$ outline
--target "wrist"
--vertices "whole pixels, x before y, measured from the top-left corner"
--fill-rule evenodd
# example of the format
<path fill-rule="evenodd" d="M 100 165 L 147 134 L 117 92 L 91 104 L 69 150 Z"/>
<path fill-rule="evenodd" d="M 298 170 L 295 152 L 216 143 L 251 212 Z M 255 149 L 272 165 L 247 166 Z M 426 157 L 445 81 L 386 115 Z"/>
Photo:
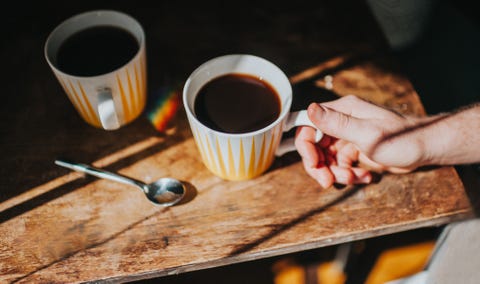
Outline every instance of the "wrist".
<path fill-rule="evenodd" d="M 419 166 L 441 164 L 443 151 L 445 147 L 446 139 L 442 139 L 441 130 L 436 124 L 447 116 L 443 114 L 421 118 L 417 122 L 417 126 L 419 129 L 416 141 L 418 145 L 421 150 L 421 155 L 419 161 Z"/>
<path fill-rule="evenodd" d="M 417 158 L 415 165 L 417 167 L 437 164 L 441 164 L 443 160 L 443 156 L 445 145 L 449 143 L 448 139 L 444 139 L 441 134 L 441 130 L 437 123 L 443 120 L 448 115 L 444 114 L 435 115 L 433 116 L 409 118 L 413 135 L 409 136 L 412 150 Z"/>

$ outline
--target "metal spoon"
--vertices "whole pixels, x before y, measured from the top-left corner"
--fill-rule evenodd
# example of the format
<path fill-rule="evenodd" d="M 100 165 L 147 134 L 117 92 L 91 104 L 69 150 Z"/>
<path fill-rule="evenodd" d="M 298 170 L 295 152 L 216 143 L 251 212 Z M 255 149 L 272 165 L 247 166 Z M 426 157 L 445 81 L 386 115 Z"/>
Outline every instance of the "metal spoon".
<path fill-rule="evenodd" d="M 170 206 L 175 204 L 181 200 L 185 194 L 186 189 L 184 184 L 178 180 L 171 178 L 162 178 L 150 184 L 146 184 L 140 181 L 134 179 L 110 172 L 84 164 L 76 163 L 61 159 L 55 160 L 55 164 L 77 171 L 82 172 L 101 178 L 107 179 L 126 184 L 135 186 L 141 189 L 148 199 L 155 205 Z"/>

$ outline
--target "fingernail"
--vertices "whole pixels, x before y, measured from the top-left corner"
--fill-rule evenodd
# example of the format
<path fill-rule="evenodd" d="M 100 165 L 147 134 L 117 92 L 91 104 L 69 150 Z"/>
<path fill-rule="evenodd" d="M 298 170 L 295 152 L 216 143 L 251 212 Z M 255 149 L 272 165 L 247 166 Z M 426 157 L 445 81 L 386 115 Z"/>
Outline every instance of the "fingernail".
<path fill-rule="evenodd" d="M 310 118 L 316 116 L 319 111 L 322 111 L 321 107 L 316 103 L 311 103 L 307 109 L 307 113 Z"/>
<path fill-rule="evenodd" d="M 329 187 L 333 184 L 325 180 L 317 180 L 317 181 L 320 185 L 322 187 L 325 189 L 329 188 Z"/>
<path fill-rule="evenodd" d="M 366 176 L 362 178 L 362 181 L 366 183 L 371 183 L 372 181 L 372 176 L 373 175 L 370 174 L 366 175 Z"/>
<path fill-rule="evenodd" d="M 372 182 L 372 174 L 368 172 L 365 173 L 365 174 L 359 177 L 358 176 L 358 181 L 359 183 L 363 183 L 368 184 Z"/>

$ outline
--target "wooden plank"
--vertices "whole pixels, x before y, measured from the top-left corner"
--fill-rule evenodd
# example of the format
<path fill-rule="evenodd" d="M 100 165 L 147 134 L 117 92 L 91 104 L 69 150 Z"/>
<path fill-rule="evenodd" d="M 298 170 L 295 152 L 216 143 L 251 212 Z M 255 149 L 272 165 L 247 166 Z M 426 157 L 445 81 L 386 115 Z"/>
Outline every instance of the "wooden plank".
<path fill-rule="evenodd" d="M 340 190 L 333 188 L 323 190 L 304 172 L 297 153 L 291 153 L 277 160 L 267 173 L 254 180 L 239 182 L 224 181 L 212 175 L 202 164 L 182 111 L 177 118 L 178 130 L 163 138 L 151 138 L 112 154 L 119 159 L 140 154 L 155 146 L 156 152 L 121 170 L 122 173 L 148 182 L 164 176 L 172 176 L 189 182 L 189 194 L 182 204 L 169 208 L 153 207 L 139 191 L 128 186 L 71 173 L 36 188 L 36 192 L 47 193 L 62 187 L 74 188 L 64 195 L 6 221 L 0 225 L 1 245 L 1 281 L 19 280 L 23 283 L 50 281 L 63 282 L 77 282 L 99 280 L 125 281 L 167 275 L 283 254 L 423 227 L 443 224 L 471 216 L 471 209 L 463 187 L 454 169 L 450 167 L 433 168 L 402 175 L 384 175 L 378 183 L 362 187 L 353 187 Z M 345 69 L 333 75 L 333 90 L 342 95 L 356 91 L 358 95 L 380 104 L 398 108 L 402 112 L 423 114 L 423 109 L 413 88 L 404 78 L 378 70 L 375 64 L 370 62 Z M 323 87 L 321 79 L 313 81 L 319 90 Z M 112 161 L 112 157 L 105 157 L 103 161 Z"/>

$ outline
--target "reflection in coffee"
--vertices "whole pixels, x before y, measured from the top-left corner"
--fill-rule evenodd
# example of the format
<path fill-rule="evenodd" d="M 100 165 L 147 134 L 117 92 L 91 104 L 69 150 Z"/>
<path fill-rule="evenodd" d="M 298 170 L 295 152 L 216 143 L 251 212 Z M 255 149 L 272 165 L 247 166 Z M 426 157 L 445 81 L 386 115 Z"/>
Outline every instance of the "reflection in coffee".
<path fill-rule="evenodd" d="M 267 82 L 251 75 L 234 73 L 225 75 L 215 78 L 204 85 L 200 90 L 196 97 L 194 104 L 194 112 L 198 120 L 208 127 L 221 132 L 230 133 L 245 133 L 255 131 L 263 128 L 271 124 L 279 117 L 281 109 L 281 104 L 280 99 L 274 88 Z"/>
<path fill-rule="evenodd" d="M 56 58 L 56 65 L 62 71 L 71 75 L 80 76 L 94 76 L 112 72 L 126 64 L 135 56 L 139 49 L 139 45 L 135 37 L 129 32 L 121 28 L 110 26 L 97 26 L 82 30 L 68 37 L 61 45 L 58 50 Z"/>

